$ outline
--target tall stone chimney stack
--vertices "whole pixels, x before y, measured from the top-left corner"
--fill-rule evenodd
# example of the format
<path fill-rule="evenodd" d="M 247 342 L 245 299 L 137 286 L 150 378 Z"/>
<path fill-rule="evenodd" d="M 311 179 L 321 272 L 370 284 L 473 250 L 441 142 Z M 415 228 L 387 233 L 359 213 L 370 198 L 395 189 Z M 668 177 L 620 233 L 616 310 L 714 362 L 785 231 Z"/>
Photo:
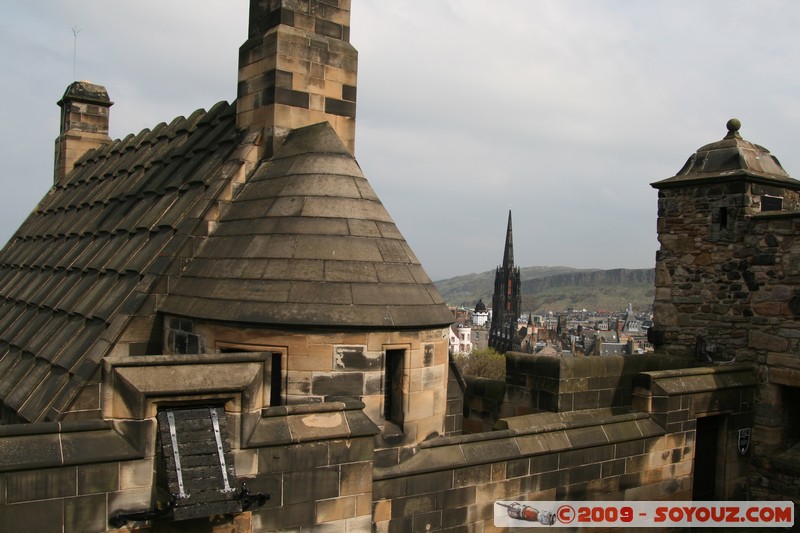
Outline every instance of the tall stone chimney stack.
<path fill-rule="evenodd" d="M 250 0 L 248 40 L 240 47 L 237 106 L 237 125 L 240 129 L 255 127 L 263 128 L 265 139 L 262 157 L 269 157 L 281 143 L 290 130 L 325 121 L 329 122 L 350 151 L 354 152 L 356 94 L 357 52 L 349 42 L 350 26 L 350 0 Z"/>
<path fill-rule="evenodd" d="M 62 180 L 73 168 L 76 161 L 88 151 L 111 142 L 108 132 L 109 126 L 109 109 L 112 104 L 105 87 L 86 81 L 77 81 L 70 84 L 58 104 L 61 108 L 60 134 L 55 143 L 55 164 L 54 179 L 56 183 Z"/>

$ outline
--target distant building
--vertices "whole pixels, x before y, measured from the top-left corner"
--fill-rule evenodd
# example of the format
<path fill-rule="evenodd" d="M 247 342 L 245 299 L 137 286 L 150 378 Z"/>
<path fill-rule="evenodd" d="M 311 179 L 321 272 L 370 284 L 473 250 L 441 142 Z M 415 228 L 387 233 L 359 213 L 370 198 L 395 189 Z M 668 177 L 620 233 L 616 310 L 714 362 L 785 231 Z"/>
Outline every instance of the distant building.
<path fill-rule="evenodd" d="M 472 336 L 472 329 L 469 325 L 455 324 L 450 326 L 449 335 L 450 354 L 467 354 L 471 353 L 473 349 Z"/>
<path fill-rule="evenodd" d="M 481 298 L 475 306 L 474 311 L 472 315 L 472 322 L 473 326 L 484 326 L 489 320 L 490 314 Z"/>
<path fill-rule="evenodd" d="M 509 211 L 504 252 L 502 265 L 496 268 L 492 308 L 492 317 L 489 341 L 490 347 L 501 353 L 519 349 L 518 332 L 518 321 L 521 309 L 521 292 L 520 269 L 514 265 L 512 224 L 511 211 Z"/>

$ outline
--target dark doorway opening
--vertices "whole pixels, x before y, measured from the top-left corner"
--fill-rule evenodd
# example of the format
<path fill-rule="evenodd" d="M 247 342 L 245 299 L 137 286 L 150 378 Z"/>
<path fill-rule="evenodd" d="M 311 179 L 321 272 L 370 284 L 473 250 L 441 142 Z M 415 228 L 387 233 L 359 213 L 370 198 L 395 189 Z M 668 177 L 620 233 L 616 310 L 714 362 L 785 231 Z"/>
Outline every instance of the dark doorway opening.
<path fill-rule="evenodd" d="M 402 427 L 403 421 L 403 395 L 402 390 L 405 349 L 387 349 L 385 353 L 384 398 L 384 416 L 385 420 L 393 422 Z"/>
<path fill-rule="evenodd" d="M 700 500 L 704 501 L 717 500 L 716 482 L 717 478 L 717 457 L 719 445 L 719 437 L 722 426 L 722 416 L 709 416 L 697 419 L 696 430 L 693 480 L 692 487 L 693 500 Z"/>
<path fill-rule="evenodd" d="M 282 405 L 282 355 L 281 353 L 273 352 L 271 358 L 271 375 L 270 406 L 277 406 Z"/>

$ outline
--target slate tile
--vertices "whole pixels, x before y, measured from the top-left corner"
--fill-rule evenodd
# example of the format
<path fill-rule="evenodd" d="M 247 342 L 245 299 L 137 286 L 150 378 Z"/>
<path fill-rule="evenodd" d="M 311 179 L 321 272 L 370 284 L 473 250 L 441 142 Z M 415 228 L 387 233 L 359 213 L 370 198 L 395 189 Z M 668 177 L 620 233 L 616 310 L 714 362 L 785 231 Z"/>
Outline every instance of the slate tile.
<path fill-rule="evenodd" d="M 55 396 L 63 387 L 69 379 L 69 375 L 63 369 L 56 367 L 50 367 L 46 376 L 27 399 L 24 404 L 19 410 L 19 415 L 28 420 L 33 420 L 48 407 Z"/>
<path fill-rule="evenodd" d="M 22 354 L 16 357 L 16 363 L 10 368 L 8 372 L 0 376 L 0 397 L 6 397 L 13 389 L 33 367 L 35 363 L 34 357 L 29 354 Z"/>
<path fill-rule="evenodd" d="M 21 407 L 28 399 L 30 395 L 40 384 L 43 379 L 50 370 L 50 363 L 44 360 L 36 358 L 30 369 L 25 373 L 24 377 L 19 378 L 13 388 L 5 396 L 4 403 L 18 412 Z"/>

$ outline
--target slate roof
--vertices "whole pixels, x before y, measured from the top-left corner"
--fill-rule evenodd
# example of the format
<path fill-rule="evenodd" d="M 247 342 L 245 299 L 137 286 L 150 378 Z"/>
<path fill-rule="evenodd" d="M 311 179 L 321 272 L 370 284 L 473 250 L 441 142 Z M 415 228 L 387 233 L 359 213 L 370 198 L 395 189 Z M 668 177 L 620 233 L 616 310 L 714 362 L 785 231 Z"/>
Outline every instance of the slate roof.
<path fill-rule="evenodd" d="M 777 159 L 766 148 L 743 139 L 739 133 L 741 124 L 736 118 L 727 122 L 728 133 L 722 140 L 702 146 L 689 158 L 684 166 L 675 176 L 653 183 L 652 187 L 661 188 L 681 186 L 700 180 L 724 180 L 745 177 L 757 180 L 779 181 L 784 186 L 800 189 L 800 182 L 790 177 L 785 171 Z"/>
<path fill-rule="evenodd" d="M 261 164 L 228 206 L 211 237 L 204 217 L 217 207 L 221 194 L 241 172 L 246 152 L 259 140 L 258 130 L 236 132 L 235 106 L 221 102 L 207 112 L 201 110 L 93 150 L 77 161 L 74 170 L 57 182 L 0 253 L 0 412 L 5 422 L 57 421 L 86 383 L 96 376 L 102 358 L 107 355 L 130 320 L 147 301 L 154 312 L 152 295 L 170 288 L 163 305 L 154 309 L 195 318 L 285 326 L 348 328 L 429 328 L 450 325 L 454 318 L 354 160 L 327 122 L 292 131 L 274 158 Z M 175 283 L 159 283 L 164 277 L 179 274 L 178 259 L 190 259 Z M 206 242 L 196 253 L 196 237 Z"/>
<path fill-rule="evenodd" d="M 248 135 L 236 133 L 234 107 L 222 101 L 207 112 L 200 110 L 190 115 L 108 144 L 86 154 L 64 180 L 54 185 L 0 253 L 0 400 L 6 419 L 25 421 L 56 420 L 96 370 L 130 316 L 135 313 L 191 234 L 202 230 L 201 221 L 211 202 L 241 166 L 236 150 Z"/>
<path fill-rule="evenodd" d="M 385 328 L 427 328 L 448 326 L 454 318 L 353 158 L 327 122 L 293 130 L 272 159 L 262 165 L 239 192 L 213 234 L 183 272 L 161 308 L 165 312 L 206 319 L 286 326 Z"/>

